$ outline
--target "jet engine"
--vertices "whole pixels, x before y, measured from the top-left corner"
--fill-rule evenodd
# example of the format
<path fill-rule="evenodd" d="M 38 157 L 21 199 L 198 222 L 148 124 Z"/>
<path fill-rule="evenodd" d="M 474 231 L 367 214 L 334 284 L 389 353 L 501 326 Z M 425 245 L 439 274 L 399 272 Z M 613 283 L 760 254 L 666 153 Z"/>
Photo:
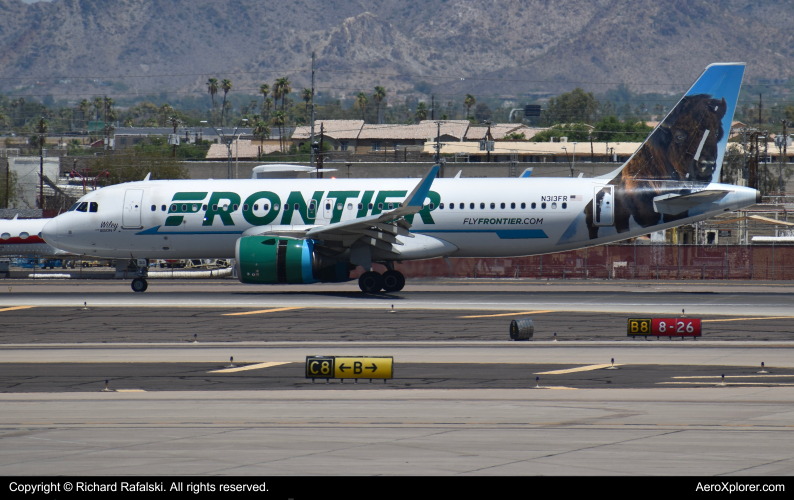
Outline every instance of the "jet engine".
<path fill-rule="evenodd" d="M 261 284 L 301 284 L 319 282 L 338 282 L 349 281 L 349 264 L 345 262 L 338 262 L 315 252 L 313 240 L 304 240 L 280 236 L 244 236 L 237 240 L 235 252 L 237 276 L 242 283 Z"/>

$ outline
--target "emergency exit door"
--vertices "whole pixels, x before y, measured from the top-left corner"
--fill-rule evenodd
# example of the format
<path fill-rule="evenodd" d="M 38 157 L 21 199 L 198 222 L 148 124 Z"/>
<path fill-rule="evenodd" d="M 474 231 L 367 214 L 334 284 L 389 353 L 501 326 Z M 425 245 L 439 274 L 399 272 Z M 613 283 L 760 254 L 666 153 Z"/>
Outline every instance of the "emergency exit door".
<path fill-rule="evenodd" d="M 122 217 L 122 228 L 138 228 L 142 227 L 141 220 L 141 208 L 142 204 L 143 190 L 126 190 L 124 199 L 124 203 Z"/>
<path fill-rule="evenodd" d="M 614 186 L 609 185 L 600 188 L 596 187 L 593 202 L 593 218 L 595 226 L 610 226 L 614 224 Z"/>

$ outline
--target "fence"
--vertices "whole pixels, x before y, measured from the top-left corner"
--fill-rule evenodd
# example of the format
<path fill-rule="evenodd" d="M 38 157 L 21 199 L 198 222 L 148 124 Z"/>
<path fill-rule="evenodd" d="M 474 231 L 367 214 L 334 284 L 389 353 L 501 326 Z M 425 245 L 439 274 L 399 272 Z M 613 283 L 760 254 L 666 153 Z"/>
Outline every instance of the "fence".
<path fill-rule="evenodd" d="M 730 245 L 717 246 L 695 245 L 609 245 L 545 255 L 513 258 L 452 258 L 449 265 L 441 258 L 421 261 L 410 261 L 394 266 L 410 278 L 522 278 L 579 279 L 696 280 L 719 279 L 748 280 L 794 280 L 794 246 L 782 245 L 754 245 L 750 246 Z"/>

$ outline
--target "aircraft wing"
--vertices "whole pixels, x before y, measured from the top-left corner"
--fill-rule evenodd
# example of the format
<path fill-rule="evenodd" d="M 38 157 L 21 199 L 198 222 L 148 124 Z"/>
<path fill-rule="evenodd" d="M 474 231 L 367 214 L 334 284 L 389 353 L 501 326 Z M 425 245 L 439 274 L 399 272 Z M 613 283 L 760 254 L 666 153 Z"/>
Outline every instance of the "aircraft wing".
<path fill-rule="evenodd" d="M 312 239 L 326 241 L 340 241 L 344 247 L 348 247 L 357 241 L 362 241 L 377 248 L 399 254 L 393 245 L 403 245 L 395 238 L 398 236 L 413 237 L 409 230 L 411 225 L 404 217 L 408 215 L 416 214 L 421 211 L 431 186 L 439 171 L 439 166 L 435 164 L 407 197 L 405 201 L 396 208 L 379 214 L 340 222 L 328 225 L 309 227 L 302 229 L 276 229 L 256 234 L 264 235 L 285 236 L 303 239 Z"/>
<path fill-rule="evenodd" d="M 658 213 L 670 215 L 676 215 L 702 204 L 709 203 L 722 199 L 730 191 L 724 190 L 706 190 L 682 195 L 670 194 L 654 197 L 653 202 L 654 210 Z"/>

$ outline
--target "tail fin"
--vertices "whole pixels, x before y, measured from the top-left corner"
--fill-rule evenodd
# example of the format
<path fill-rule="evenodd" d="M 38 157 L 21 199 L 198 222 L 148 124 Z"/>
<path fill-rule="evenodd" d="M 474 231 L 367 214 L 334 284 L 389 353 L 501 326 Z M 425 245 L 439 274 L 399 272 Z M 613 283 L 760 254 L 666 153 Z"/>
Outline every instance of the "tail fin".
<path fill-rule="evenodd" d="M 662 180 L 709 182 L 718 181 L 727 144 L 727 140 L 737 101 L 745 67 L 745 63 L 717 63 L 708 66 L 695 83 L 659 125 L 655 128 L 635 154 L 629 159 L 613 182 L 618 185 L 621 181 Z"/>

